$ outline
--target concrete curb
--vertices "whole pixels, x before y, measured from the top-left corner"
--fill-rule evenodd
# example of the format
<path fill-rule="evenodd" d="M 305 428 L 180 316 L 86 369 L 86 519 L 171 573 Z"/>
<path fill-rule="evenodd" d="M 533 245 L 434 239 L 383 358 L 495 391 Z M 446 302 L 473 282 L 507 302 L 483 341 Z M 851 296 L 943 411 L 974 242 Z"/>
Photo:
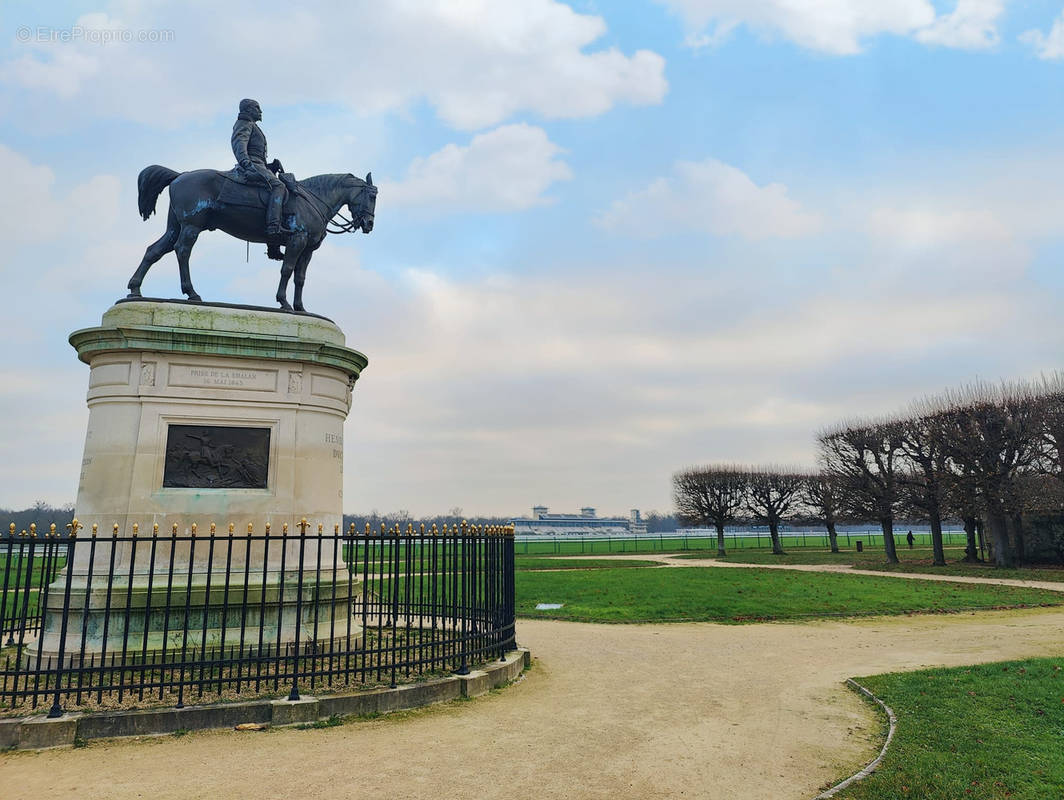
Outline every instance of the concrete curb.
<path fill-rule="evenodd" d="M 874 772 L 885 756 L 888 748 L 894 736 L 897 722 L 896 717 L 891 708 L 867 689 L 852 679 L 847 679 L 846 684 L 851 688 L 861 693 L 879 705 L 887 715 L 889 725 L 886 739 L 877 757 L 868 764 L 861 770 L 822 793 L 817 795 L 813 800 L 826 800 L 834 797 L 837 793 L 858 781 L 865 779 Z"/>
<path fill-rule="evenodd" d="M 519 648 L 508 652 L 503 660 L 490 662 L 464 675 L 455 675 L 397 687 L 347 694 L 316 697 L 306 696 L 297 701 L 269 699 L 222 704 L 110 712 L 65 714 L 53 720 L 42 715 L 0 719 L 0 749 L 48 749 L 69 746 L 94 739 L 139 736 L 159 736 L 181 731 L 227 728 L 246 723 L 273 726 L 309 724 L 335 716 L 386 713 L 481 695 L 512 682 L 532 663 L 529 649 Z"/>

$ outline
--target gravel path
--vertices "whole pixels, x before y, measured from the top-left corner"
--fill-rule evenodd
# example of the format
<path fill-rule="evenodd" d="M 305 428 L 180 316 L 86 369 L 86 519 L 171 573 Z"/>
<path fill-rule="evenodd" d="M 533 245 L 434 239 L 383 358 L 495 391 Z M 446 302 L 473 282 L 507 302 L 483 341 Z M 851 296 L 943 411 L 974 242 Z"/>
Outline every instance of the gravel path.
<path fill-rule="evenodd" d="M 536 665 L 519 684 L 468 703 L 455 703 L 402 715 L 319 730 L 277 730 L 264 733 L 206 732 L 147 740 L 94 743 L 81 749 L 0 755 L 0 798 L 46 798 L 282 798 L 287 797 L 386 798 L 704 798 L 800 800 L 864 764 L 880 743 L 879 723 L 872 711 L 842 684 L 846 677 L 895 670 L 1064 653 L 1064 609 L 1038 610 L 939 616 L 891 617 L 845 621 L 735 626 L 706 623 L 659 625 L 592 625 L 550 621 L 520 621 L 519 638 L 536 656 Z"/>

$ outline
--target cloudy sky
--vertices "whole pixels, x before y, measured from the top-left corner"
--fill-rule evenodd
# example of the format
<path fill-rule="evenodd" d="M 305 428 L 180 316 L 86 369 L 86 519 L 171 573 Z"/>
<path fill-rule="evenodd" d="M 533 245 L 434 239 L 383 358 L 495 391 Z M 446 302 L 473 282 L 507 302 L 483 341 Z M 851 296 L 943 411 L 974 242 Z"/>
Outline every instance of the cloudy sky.
<path fill-rule="evenodd" d="M 670 507 L 670 474 L 686 464 L 716 460 L 810 463 L 816 429 L 841 418 L 893 410 L 915 397 L 973 378 L 1020 377 L 1059 367 L 1064 346 L 1064 3 L 1012 0 L 462 0 L 319 3 L 132 0 L 99 4 L 5 0 L 0 16 L 0 265 L 6 302 L 0 346 L 0 507 L 73 501 L 83 442 L 87 372 L 65 340 L 71 330 L 96 324 L 164 225 L 165 213 L 142 223 L 136 212 L 136 175 L 152 162 L 181 170 L 232 165 L 229 137 L 239 98 L 259 99 L 271 152 L 296 174 L 372 171 L 380 189 L 375 232 L 329 238 L 313 259 L 307 283 L 307 308 L 334 319 L 369 358 L 345 431 L 345 509 L 520 514 L 537 502 L 561 511 L 591 504 L 606 512 Z M 277 267 L 255 248 L 216 232 L 201 237 L 191 261 L 196 287 L 206 300 L 271 304 Z M 145 295 L 179 296 L 176 262 L 170 254 L 148 274 Z"/>

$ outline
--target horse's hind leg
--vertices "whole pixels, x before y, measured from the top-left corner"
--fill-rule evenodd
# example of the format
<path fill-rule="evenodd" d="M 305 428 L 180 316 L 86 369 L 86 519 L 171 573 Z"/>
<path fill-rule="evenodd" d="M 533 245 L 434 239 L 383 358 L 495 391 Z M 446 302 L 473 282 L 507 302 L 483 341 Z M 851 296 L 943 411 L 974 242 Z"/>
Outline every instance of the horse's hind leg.
<path fill-rule="evenodd" d="M 174 246 L 179 266 L 181 290 L 191 302 L 201 302 L 201 297 L 195 292 L 190 278 L 189 267 L 189 257 L 192 249 L 201 231 L 200 228 L 187 224 L 182 225 Z"/>
<path fill-rule="evenodd" d="M 174 249 L 179 233 L 179 225 L 172 211 L 168 216 L 168 226 L 166 232 L 155 242 L 148 247 L 140 264 L 128 283 L 129 297 L 141 297 L 140 288 L 148 270 L 162 257 Z"/>
<path fill-rule="evenodd" d="M 311 255 L 310 251 L 305 250 L 300 255 L 296 264 L 294 276 L 294 291 L 293 306 L 296 311 L 305 311 L 302 295 L 308 266 Z"/>
<path fill-rule="evenodd" d="M 294 272 L 298 277 L 298 265 L 301 259 L 306 243 L 305 235 L 296 234 L 289 237 L 286 243 L 284 260 L 281 267 L 280 278 L 276 298 L 282 310 L 292 310 L 292 306 L 288 302 L 286 295 L 289 281 Z M 297 310 L 301 310 L 299 303 L 297 296 Z"/>

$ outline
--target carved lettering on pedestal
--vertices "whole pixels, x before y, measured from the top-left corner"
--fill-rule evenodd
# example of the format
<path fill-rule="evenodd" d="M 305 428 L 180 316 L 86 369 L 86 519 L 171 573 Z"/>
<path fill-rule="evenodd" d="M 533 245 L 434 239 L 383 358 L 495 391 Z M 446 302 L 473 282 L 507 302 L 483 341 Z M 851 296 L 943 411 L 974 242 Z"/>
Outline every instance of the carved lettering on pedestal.
<path fill-rule="evenodd" d="M 193 425 L 169 425 L 163 479 L 163 488 L 202 488 L 207 489 L 252 488 L 267 489 L 270 440 L 270 428 Z"/>
<path fill-rule="evenodd" d="M 208 387 L 262 391 L 272 391 L 277 389 L 277 372 L 273 370 L 260 370 L 237 368 L 225 366 L 206 366 L 182 364 L 173 364 L 170 368 L 169 384 L 173 386 L 196 387 Z"/>

